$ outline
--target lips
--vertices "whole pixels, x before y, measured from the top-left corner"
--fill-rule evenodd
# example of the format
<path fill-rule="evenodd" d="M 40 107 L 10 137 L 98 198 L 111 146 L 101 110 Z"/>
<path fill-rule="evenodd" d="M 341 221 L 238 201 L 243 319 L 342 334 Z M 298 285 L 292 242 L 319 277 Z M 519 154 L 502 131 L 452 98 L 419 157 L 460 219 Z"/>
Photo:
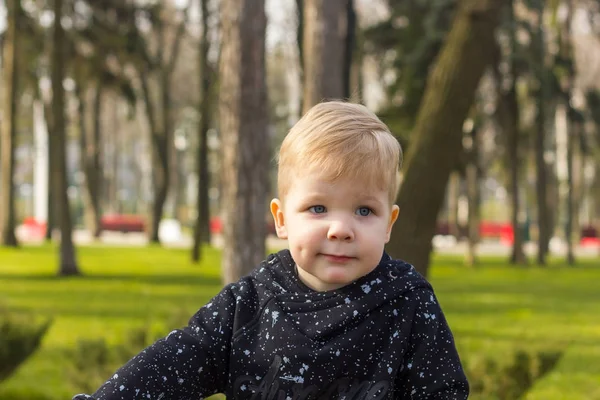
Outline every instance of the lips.
<path fill-rule="evenodd" d="M 322 254 L 328 261 L 335 263 L 346 263 L 355 258 L 353 257 L 343 255 L 329 254 L 324 254 L 326 253 Z"/>

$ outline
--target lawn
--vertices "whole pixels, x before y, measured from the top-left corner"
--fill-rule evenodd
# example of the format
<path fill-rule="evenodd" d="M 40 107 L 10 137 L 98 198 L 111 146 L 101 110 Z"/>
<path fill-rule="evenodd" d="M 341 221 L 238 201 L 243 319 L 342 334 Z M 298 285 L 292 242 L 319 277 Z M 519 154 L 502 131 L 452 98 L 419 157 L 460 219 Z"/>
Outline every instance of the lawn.
<path fill-rule="evenodd" d="M 55 320 L 39 351 L 11 378 L 0 385 L 0 399 L 58 400 L 68 399 L 78 391 L 66 376 L 70 361 L 64 354 L 82 339 L 103 338 L 112 344 L 121 343 L 132 328 L 172 320 L 174 315 L 190 315 L 220 290 L 219 251 L 207 248 L 201 265 L 190 265 L 188 251 L 153 247 L 143 248 L 87 247 L 77 250 L 84 277 L 56 278 L 56 255 L 54 247 L 42 246 L 14 250 L 0 249 L 0 301 L 17 311 L 33 311 L 40 317 L 51 317 Z M 556 261 L 546 269 L 532 267 L 524 269 L 509 267 L 500 259 L 484 259 L 481 267 L 470 269 L 463 267 L 459 259 L 446 256 L 435 256 L 431 274 L 431 280 L 454 333 L 463 359 L 489 357 L 503 361 L 517 349 L 557 349 L 564 352 L 556 367 L 536 383 L 525 398 L 529 400 L 600 400 L 600 260 L 582 260 L 576 268 L 569 268 Z"/>

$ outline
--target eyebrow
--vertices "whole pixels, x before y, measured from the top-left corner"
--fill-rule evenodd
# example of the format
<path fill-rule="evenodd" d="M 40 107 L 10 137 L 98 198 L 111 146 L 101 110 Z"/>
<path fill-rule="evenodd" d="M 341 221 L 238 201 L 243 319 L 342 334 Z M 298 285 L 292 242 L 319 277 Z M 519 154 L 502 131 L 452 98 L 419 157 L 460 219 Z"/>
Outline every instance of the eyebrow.
<path fill-rule="evenodd" d="M 359 196 L 361 200 L 369 201 L 377 203 L 379 205 L 383 206 L 383 204 L 377 197 L 370 195 L 361 196 L 363 195 Z"/>
<path fill-rule="evenodd" d="M 325 200 L 328 196 L 326 194 L 316 193 L 309 193 L 302 199 L 306 202 L 312 202 Z M 375 203 L 380 206 L 384 205 L 378 198 L 372 195 L 368 194 L 358 194 L 357 197 L 361 202 L 371 202 Z"/>

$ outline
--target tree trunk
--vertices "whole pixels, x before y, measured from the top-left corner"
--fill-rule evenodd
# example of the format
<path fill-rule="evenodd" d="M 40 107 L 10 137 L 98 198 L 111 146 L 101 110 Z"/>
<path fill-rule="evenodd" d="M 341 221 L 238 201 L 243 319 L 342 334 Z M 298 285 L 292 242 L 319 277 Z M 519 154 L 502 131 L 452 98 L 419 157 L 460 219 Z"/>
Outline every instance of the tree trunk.
<path fill-rule="evenodd" d="M 511 201 L 511 223 L 513 227 L 513 242 L 510 260 L 511 264 L 528 264 L 523 248 L 524 241 L 523 232 L 520 227 L 521 198 L 520 185 L 520 167 L 521 161 L 519 156 L 520 116 L 516 87 L 519 74 L 516 61 L 517 55 L 516 26 L 514 12 L 514 2 L 511 0 L 507 8 L 508 32 L 510 39 L 510 52 L 508 56 L 510 86 L 507 91 L 503 89 L 503 77 L 499 68 L 502 56 L 499 44 L 495 45 L 496 55 L 494 73 L 498 95 L 497 118 L 505 139 L 507 151 L 506 167 L 509 173 L 507 186 Z"/>
<path fill-rule="evenodd" d="M 561 24 L 559 34 L 560 42 L 559 51 L 565 72 L 562 76 L 562 81 L 564 92 L 564 101 L 567 112 L 567 130 L 566 134 L 567 146 L 566 160 L 567 174 L 567 198 L 565 234 L 565 238 L 567 246 L 567 253 L 566 260 L 569 265 L 575 265 L 574 242 L 575 238 L 574 232 L 578 232 L 578 223 L 575 222 L 578 218 L 579 205 L 578 198 L 579 187 L 577 174 L 574 170 L 578 151 L 577 151 L 582 139 L 583 121 L 583 117 L 572 105 L 572 100 L 574 95 L 576 74 L 574 63 L 571 23 L 573 15 L 573 5 L 572 1 L 568 0 L 564 3 L 566 6 L 566 15 L 563 24 Z"/>
<path fill-rule="evenodd" d="M 77 264 L 74 245 L 72 239 L 72 225 L 67 188 L 66 141 L 66 129 L 64 103 L 64 90 L 63 86 L 65 58 L 64 50 L 65 36 L 64 30 L 60 22 L 62 16 L 63 0 L 54 0 L 54 21 L 52 63 L 52 91 L 53 95 L 52 104 L 54 127 L 54 143 L 53 148 L 56 167 L 52 170 L 55 174 L 54 179 L 55 189 L 55 207 L 60 229 L 59 275 L 79 275 L 79 270 Z"/>
<path fill-rule="evenodd" d="M 111 117 L 110 119 L 112 123 L 110 129 L 112 132 L 112 137 L 113 151 L 110 165 L 112 181 L 111 191 L 109 197 L 114 208 L 114 212 L 118 214 L 122 214 L 122 204 L 120 196 L 120 182 L 119 177 L 120 155 L 122 150 L 122 146 L 120 142 L 122 136 L 120 128 L 120 120 L 118 115 L 119 99 L 113 97 L 111 100 L 111 105 L 110 109 Z M 96 103 L 96 107 L 100 107 L 100 104 Z M 97 101 L 103 101 L 100 97 Z"/>
<path fill-rule="evenodd" d="M 573 177 L 572 181 L 573 201 L 573 223 L 574 243 L 577 244 L 581 239 L 581 215 L 584 192 L 584 174 L 585 156 L 581 141 L 582 142 L 585 131 L 585 127 L 583 121 L 576 121 L 574 128 L 577 136 L 577 140 L 574 146 L 573 159 Z"/>
<path fill-rule="evenodd" d="M 474 266 L 477 262 L 477 246 L 479 242 L 480 206 L 480 177 L 478 133 L 479 127 L 475 126 L 469 134 L 471 146 L 468 150 L 469 161 L 466 167 L 466 180 L 467 186 L 468 208 L 467 236 L 468 246 L 465 260 L 466 266 Z"/>
<path fill-rule="evenodd" d="M 2 119 L 1 136 L 2 140 L 1 147 L 1 163 L 0 190 L 2 194 L 0 198 L 0 241 L 3 246 L 18 247 L 18 242 L 15 234 L 16 222 L 14 175 L 16 138 L 16 124 L 18 112 L 19 84 L 18 75 L 19 36 L 17 32 L 21 6 L 18 0 L 7 1 L 8 11 L 8 40 L 5 39 L 3 49 L 3 60 L 4 86 L 2 102 L 5 112 Z"/>
<path fill-rule="evenodd" d="M 398 198 L 401 215 L 394 228 L 389 246 L 390 253 L 413 264 L 422 275 L 427 274 L 432 243 L 438 213 L 443 200 L 450 170 L 457 162 L 461 149 L 464 121 L 473 102 L 476 89 L 484 70 L 491 60 L 494 35 L 502 2 L 491 0 L 463 0 L 445 44 L 428 81 L 412 137 L 414 139 L 408 152 L 404 177 Z"/>
<path fill-rule="evenodd" d="M 219 112 L 223 154 L 222 173 L 222 193 L 224 240 L 222 265 L 224 283 L 233 282 L 250 272 L 265 256 L 266 223 L 269 180 L 270 138 L 267 132 L 267 98 L 265 76 L 265 39 L 266 19 L 263 0 L 223 0 L 221 4 L 222 28 L 222 48 L 220 64 L 220 74 L 221 82 L 219 102 Z"/>
<path fill-rule="evenodd" d="M 355 63 L 354 60 L 356 56 L 355 52 L 356 46 L 356 32 L 357 18 L 354 6 L 354 0 L 346 0 L 346 36 L 344 42 L 345 44 L 343 58 L 343 99 L 350 99 L 352 95 L 352 76 Z"/>
<path fill-rule="evenodd" d="M 211 83 L 214 78 L 214 72 L 209 62 L 208 57 L 210 42 L 208 36 L 208 21 L 209 17 L 208 13 L 207 0 L 199 0 L 202 13 L 202 37 L 200 41 L 199 58 L 199 69 L 200 95 L 199 110 L 200 120 L 198 136 L 199 140 L 198 146 L 197 167 L 198 184 L 197 201 L 197 214 L 194 226 L 194 240 L 192 250 L 192 262 L 198 262 L 201 257 L 201 247 L 202 243 L 210 243 L 209 199 L 208 192 L 209 188 L 208 153 L 207 133 L 211 126 L 212 109 L 211 105 L 213 98 L 211 88 Z"/>
<path fill-rule="evenodd" d="M 520 203 L 519 170 L 520 160 L 518 152 L 519 148 L 519 113 L 516 90 L 516 77 L 514 77 L 511 87 L 501 100 L 505 103 L 506 107 L 505 124 L 505 132 L 508 149 L 509 189 L 511 200 L 511 221 L 513 228 L 513 243 L 510 261 L 513 264 L 527 264 L 527 260 L 523 248 L 523 233 L 520 226 Z"/>
<path fill-rule="evenodd" d="M 168 189 L 170 185 L 170 176 L 168 143 L 163 133 L 153 132 L 154 142 L 152 154 L 152 172 L 154 188 L 154 194 L 151 209 L 149 242 L 154 243 L 160 243 L 159 234 L 159 227 L 163 214 L 164 205 L 167 199 Z"/>
<path fill-rule="evenodd" d="M 568 117 L 568 122 L 569 130 L 567 138 L 567 183 L 568 187 L 567 194 L 566 220 L 565 231 L 565 239 L 567 247 L 567 254 L 566 258 L 567 264 L 571 266 L 575 264 L 575 259 L 573 241 L 573 222 L 575 215 L 576 208 L 574 203 L 575 201 L 575 190 L 573 169 L 574 167 L 574 149 L 579 138 L 578 125 Z"/>
<path fill-rule="evenodd" d="M 166 37 L 163 22 L 157 20 L 157 34 L 160 42 L 155 62 L 157 70 L 158 102 L 158 107 L 154 107 L 149 85 L 150 72 L 147 65 L 141 66 L 140 77 L 147 117 L 150 125 L 152 149 L 152 172 L 154 188 L 154 197 L 151 211 L 149 229 L 149 241 L 153 243 L 159 243 L 159 237 L 158 233 L 161 219 L 163 215 L 165 202 L 167 198 L 171 181 L 171 156 L 173 149 L 173 123 L 171 93 L 171 79 L 178 57 L 180 47 L 188 18 L 188 12 L 190 8 L 190 1 L 184 11 L 184 19 L 179 23 L 173 40 L 170 45 L 171 53 L 167 58 L 165 54 L 164 43 Z"/>
<path fill-rule="evenodd" d="M 296 41 L 298 53 L 299 73 L 299 79 L 300 87 L 304 89 L 304 43 L 303 45 L 305 27 L 304 20 L 304 0 L 296 0 L 297 22 L 298 23 L 296 35 Z M 303 95 L 302 91 L 300 91 L 299 109 L 303 110 L 304 105 Z"/>
<path fill-rule="evenodd" d="M 548 214 L 547 171 L 544 155 L 545 149 L 545 110 L 544 99 L 538 98 L 536 102 L 537 104 L 536 130 L 535 135 L 535 151 L 536 173 L 537 178 L 536 183 L 536 193 L 538 213 L 538 246 L 537 263 L 545 266 L 551 232 L 550 218 Z"/>
<path fill-rule="evenodd" d="M 101 232 L 101 213 L 100 206 L 101 192 L 100 194 L 102 171 L 101 173 L 100 151 L 101 147 L 100 138 L 100 122 L 102 95 L 102 88 L 99 82 L 94 91 L 94 98 L 92 114 L 93 122 L 91 140 L 89 132 L 87 128 L 88 114 L 86 106 L 86 91 L 81 89 L 77 86 L 77 95 L 79 98 L 79 119 L 80 133 L 81 163 L 83 171 L 85 175 L 85 184 L 83 196 L 84 203 L 85 225 L 94 238 L 99 239 Z"/>
<path fill-rule="evenodd" d="M 150 243 L 160 243 L 158 234 L 160 221 L 162 217 L 164 205 L 167 197 L 170 180 L 170 162 L 169 158 L 170 152 L 169 147 L 172 141 L 172 136 L 165 127 L 166 123 L 165 108 L 160 109 L 163 113 L 162 126 L 158 125 L 157 115 L 154 108 L 150 92 L 148 71 L 144 71 L 141 75 L 141 82 L 143 93 L 146 112 L 150 128 L 152 155 L 152 172 L 154 191 L 153 201 L 150 212 L 150 221 L 148 234 Z M 163 77 L 160 84 L 160 89 L 165 89 L 165 85 L 162 82 Z M 164 101 L 164 94 L 161 94 L 161 101 Z"/>
<path fill-rule="evenodd" d="M 538 248 L 537 261 L 539 265 L 545 265 L 548 251 L 551 233 L 550 222 L 550 217 L 548 211 L 548 201 L 547 184 L 548 180 L 546 163 L 544 157 L 546 146 L 545 136 L 546 134 L 545 126 L 546 118 L 547 82 L 546 75 L 548 74 L 545 63 L 545 44 L 543 20 L 544 10 L 544 2 L 539 2 L 540 6 L 538 13 L 537 50 L 537 61 L 540 72 L 538 77 L 539 83 L 536 101 L 537 112 L 535 124 L 536 128 L 535 135 L 535 159 L 537 180 L 536 181 L 536 191 L 538 214 Z"/>
<path fill-rule="evenodd" d="M 508 181 L 508 189 L 511 199 L 511 220 L 514 234 L 512 250 L 510 260 L 511 264 L 527 264 L 527 260 L 523 248 L 523 233 L 520 228 L 520 206 L 521 202 L 520 198 L 519 173 L 520 158 L 518 153 L 519 145 L 519 109 L 516 95 L 515 76 L 513 76 L 510 89 L 506 92 L 502 92 L 501 85 L 501 78 L 497 78 L 497 85 L 499 93 L 498 106 L 498 117 L 501 128 L 506 139 L 507 153 L 506 166 L 509 172 Z"/>
<path fill-rule="evenodd" d="M 459 199 L 461 195 L 461 176 L 459 171 L 451 171 L 449 178 L 449 182 L 447 186 L 447 213 L 448 233 L 456 238 L 457 241 L 461 240 L 460 227 L 458 217 Z"/>
<path fill-rule="evenodd" d="M 56 143 L 54 123 L 52 113 L 53 113 L 51 103 L 43 99 L 44 114 L 48 131 L 48 169 L 47 167 L 48 175 L 48 191 L 46 231 L 45 239 L 48 241 L 52 241 L 52 234 L 56 225 L 55 206 L 56 190 L 54 180 L 56 174 L 54 171 L 57 167 L 54 161 L 56 153 L 54 149 Z"/>
<path fill-rule="evenodd" d="M 303 114 L 316 104 L 324 100 L 333 99 L 340 99 L 344 97 L 345 83 L 345 55 L 347 32 L 347 14 L 348 0 L 304 0 L 304 22 L 303 51 L 304 65 Z"/>

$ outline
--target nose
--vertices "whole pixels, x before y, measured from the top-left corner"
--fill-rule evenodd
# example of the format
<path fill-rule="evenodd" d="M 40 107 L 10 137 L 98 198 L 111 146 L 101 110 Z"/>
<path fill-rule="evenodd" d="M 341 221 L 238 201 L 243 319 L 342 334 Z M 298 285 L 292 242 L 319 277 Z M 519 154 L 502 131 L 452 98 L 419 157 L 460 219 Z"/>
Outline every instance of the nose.
<path fill-rule="evenodd" d="M 341 219 L 331 221 L 328 231 L 327 236 L 328 240 L 350 241 L 354 241 L 354 230 L 349 222 Z"/>

